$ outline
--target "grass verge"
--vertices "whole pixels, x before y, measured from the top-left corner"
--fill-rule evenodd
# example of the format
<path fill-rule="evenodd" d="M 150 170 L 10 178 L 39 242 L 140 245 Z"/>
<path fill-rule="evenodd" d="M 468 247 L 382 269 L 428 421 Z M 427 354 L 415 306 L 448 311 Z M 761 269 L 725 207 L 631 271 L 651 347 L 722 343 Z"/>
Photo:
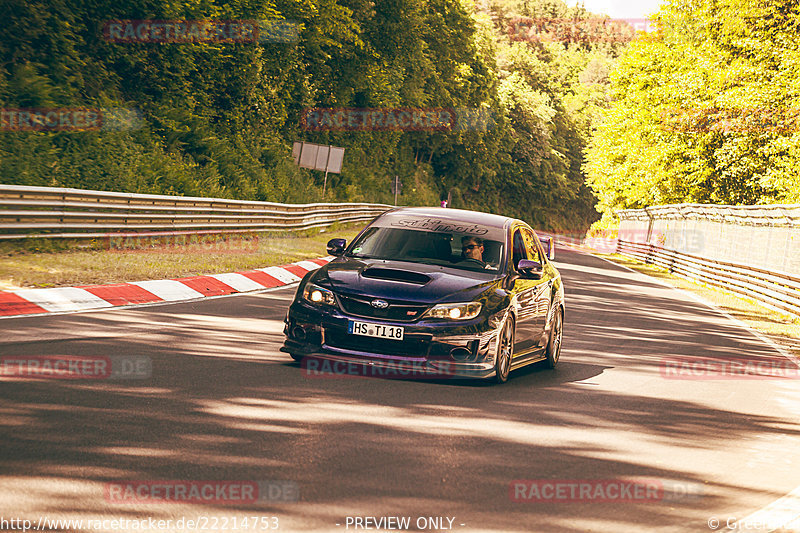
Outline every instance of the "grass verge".
<path fill-rule="evenodd" d="M 326 255 L 326 244 L 329 239 L 337 237 L 352 239 L 364 224 L 352 224 L 288 234 L 255 234 L 237 236 L 221 235 L 162 237 L 92 241 L 48 242 L 40 238 L 36 242 L 4 243 L 0 246 L 0 290 L 23 288 L 71 286 L 185 277 L 197 275 L 241 271 L 280 265 Z"/>
<path fill-rule="evenodd" d="M 793 316 L 767 307 L 754 300 L 746 298 L 732 292 L 698 282 L 690 281 L 671 274 L 666 270 L 655 266 L 643 263 L 619 254 L 594 254 L 647 275 L 661 280 L 674 287 L 688 291 L 695 294 L 734 317 L 740 320 L 751 328 L 767 336 L 795 356 L 800 356 L 800 317 Z"/>

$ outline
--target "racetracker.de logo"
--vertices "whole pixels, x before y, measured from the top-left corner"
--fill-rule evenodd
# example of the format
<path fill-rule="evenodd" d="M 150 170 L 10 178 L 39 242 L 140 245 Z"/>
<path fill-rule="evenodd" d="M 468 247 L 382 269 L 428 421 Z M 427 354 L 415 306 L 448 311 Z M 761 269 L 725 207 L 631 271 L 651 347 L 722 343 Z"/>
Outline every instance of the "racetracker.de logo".
<path fill-rule="evenodd" d="M 512 501 L 523 503 L 643 503 L 695 499 L 702 495 L 702 485 L 689 482 L 655 479 L 541 479 L 537 480 L 513 480 L 509 486 L 509 496 Z"/>
<path fill-rule="evenodd" d="M 660 117 L 661 125 L 666 130 L 681 133 L 718 133 L 722 134 L 765 133 L 785 134 L 800 131 L 800 108 L 723 108 L 717 107 L 695 108 L 680 108 L 674 107 L 662 109 Z"/>
<path fill-rule="evenodd" d="M 29 131 L 72 132 L 91 131 L 127 131 L 141 128 L 143 122 L 141 113 L 137 109 L 119 108 L 65 107 L 63 108 L 0 108 L 0 131 L 24 132 Z"/>
<path fill-rule="evenodd" d="M 308 131 L 485 131 L 493 128 L 495 124 L 492 111 L 487 108 L 405 108 L 305 108 L 301 115 L 301 127 Z"/>
<path fill-rule="evenodd" d="M 105 40 L 114 43 L 175 43 L 179 44 L 200 43 L 257 43 L 274 42 L 290 43 L 299 41 L 300 26 L 296 22 L 285 20 L 114 20 L 104 23 L 103 32 Z"/>
<path fill-rule="evenodd" d="M 389 360 L 372 364 L 368 362 L 357 362 L 333 361 L 324 359 L 304 358 L 301 363 L 302 373 L 306 378 L 329 379 L 367 377 L 394 379 L 448 379 L 454 376 L 448 362 L 442 361 L 433 366 L 421 361 L 409 361 L 399 362 Z"/>
<path fill-rule="evenodd" d="M 510 19 L 507 23 L 507 32 L 512 41 L 545 42 L 553 42 L 566 43 L 570 42 L 595 43 L 627 43 L 635 39 L 642 33 L 654 33 L 658 29 L 655 21 L 645 18 L 612 18 L 595 16 L 583 19 L 536 17 L 517 17 Z"/>
<path fill-rule="evenodd" d="M 136 233 L 124 234 L 106 237 L 101 243 L 103 249 L 116 252 L 171 253 L 218 254 L 243 254 L 254 253 L 259 250 L 259 238 L 257 234 L 221 235 L 210 232 L 188 233 L 177 232 L 146 234 Z"/>
<path fill-rule="evenodd" d="M 648 245 L 676 250 L 686 253 L 700 254 L 705 250 L 705 235 L 702 231 L 694 230 L 674 230 L 666 234 L 656 230 L 643 230 L 628 228 L 594 231 L 584 237 L 583 233 L 559 233 L 557 237 L 559 241 L 573 245 L 587 247 L 602 253 L 616 253 L 619 249 L 620 242 Z"/>
<path fill-rule="evenodd" d="M 144 379 L 152 376 L 152 360 L 147 356 L 91 356 L 49 355 L 47 356 L 6 356 L 0 357 L 0 380 L 54 379 L 69 380 L 129 379 Z"/>
<path fill-rule="evenodd" d="M 222 481 L 212 480 L 162 480 L 152 481 L 131 480 L 106 483 L 104 489 L 105 500 L 112 504 L 157 504 L 166 503 L 231 505 L 264 502 L 296 502 L 299 498 L 299 488 L 296 482 L 283 480 L 255 481 L 241 480 L 237 481 L 227 480 Z"/>
<path fill-rule="evenodd" d="M 800 377 L 800 366 L 790 359 L 774 357 L 734 358 L 729 359 L 704 357 L 674 357 L 661 360 L 660 371 L 662 378 L 673 380 L 753 380 L 776 379 L 796 379 Z"/>

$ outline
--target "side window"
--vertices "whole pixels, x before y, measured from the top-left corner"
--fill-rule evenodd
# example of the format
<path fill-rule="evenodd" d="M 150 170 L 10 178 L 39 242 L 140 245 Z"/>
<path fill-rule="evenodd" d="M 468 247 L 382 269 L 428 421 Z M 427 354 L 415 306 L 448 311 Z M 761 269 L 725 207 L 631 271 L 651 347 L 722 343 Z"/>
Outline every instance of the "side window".
<path fill-rule="evenodd" d="M 513 265 L 515 269 L 516 269 L 520 260 L 528 258 L 525 243 L 521 232 L 519 229 L 514 232 L 513 241 Z"/>
<path fill-rule="evenodd" d="M 536 261 L 542 264 L 544 264 L 543 258 L 539 251 L 539 248 L 537 244 L 536 239 L 532 232 L 526 229 L 522 229 L 522 233 L 528 258 L 529 259 Z"/>

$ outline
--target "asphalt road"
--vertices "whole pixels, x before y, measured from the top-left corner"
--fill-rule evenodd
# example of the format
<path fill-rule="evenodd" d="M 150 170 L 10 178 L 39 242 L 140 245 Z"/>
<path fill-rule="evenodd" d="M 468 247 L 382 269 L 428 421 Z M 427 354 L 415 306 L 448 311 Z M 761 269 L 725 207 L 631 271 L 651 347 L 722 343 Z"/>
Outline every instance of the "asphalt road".
<path fill-rule="evenodd" d="M 505 386 L 458 382 L 311 376 L 278 350 L 282 340 L 282 320 L 295 288 L 179 304 L 0 321 L 0 356 L 144 356 L 152 365 L 152 376 L 146 379 L 54 380 L 0 380 L 0 514 L 4 518 L 138 519 L 218 518 L 216 531 L 264 531 L 242 523 L 243 516 L 277 516 L 280 531 L 356 531 L 352 517 L 411 517 L 412 529 L 423 529 L 419 517 L 450 517 L 453 531 L 609 531 L 710 531 L 709 518 L 743 518 L 800 486 L 800 395 L 795 379 L 696 380 L 664 378 L 664 359 L 678 357 L 779 358 L 773 349 L 720 314 L 674 290 L 596 258 L 560 248 L 558 266 L 565 280 L 567 308 L 563 355 L 557 371 L 534 367 L 514 372 Z M 279 480 L 298 488 L 299 500 L 246 503 L 128 503 L 109 499 L 107 483 L 129 480 Z M 598 485 L 616 480 L 643 480 L 670 488 L 671 497 L 602 501 L 589 497 L 513 500 L 513 480 L 551 480 Z"/>

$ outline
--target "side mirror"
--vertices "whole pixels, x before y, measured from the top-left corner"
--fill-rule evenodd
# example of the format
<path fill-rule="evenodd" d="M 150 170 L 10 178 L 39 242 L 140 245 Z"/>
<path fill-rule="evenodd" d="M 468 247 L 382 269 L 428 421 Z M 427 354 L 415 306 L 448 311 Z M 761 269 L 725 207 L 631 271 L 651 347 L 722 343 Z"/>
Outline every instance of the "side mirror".
<path fill-rule="evenodd" d="M 543 268 L 542 264 L 536 261 L 525 259 L 521 259 L 518 264 L 517 269 L 525 279 L 532 279 L 536 280 L 541 279 L 543 272 Z"/>
<path fill-rule="evenodd" d="M 540 241 L 544 249 L 546 256 L 551 260 L 555 260 L 555 248 L 553 240 L 553 237 L 547 236 L 548 237 L 540 236 Z"/>
<path fill-rule="evenodd" d="M 327 254 L 334 256 L 339 256 L 343 255 L 346 248 L 346 240 L 341 238 L 336 238 L 328 241 L 327 246 Z"/>

